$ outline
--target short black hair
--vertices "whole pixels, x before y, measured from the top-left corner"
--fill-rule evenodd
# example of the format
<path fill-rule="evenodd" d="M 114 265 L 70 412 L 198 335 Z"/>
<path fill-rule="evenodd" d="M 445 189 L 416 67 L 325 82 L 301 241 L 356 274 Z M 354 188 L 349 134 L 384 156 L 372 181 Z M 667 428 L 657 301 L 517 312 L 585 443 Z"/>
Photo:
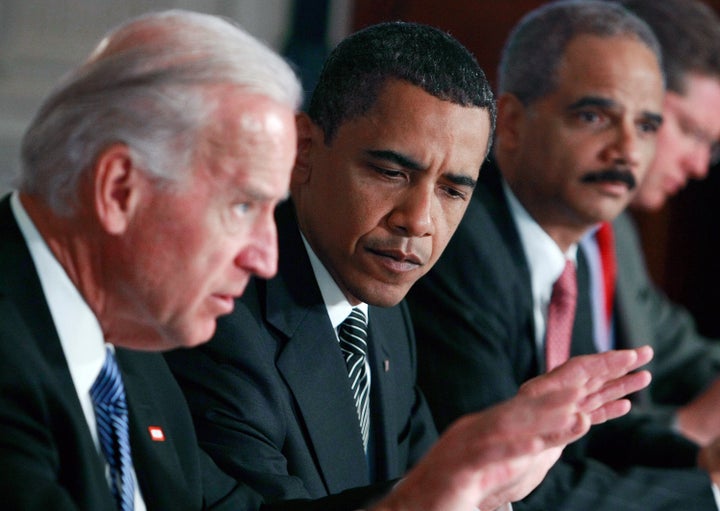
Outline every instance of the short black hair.
<path fill-rule="evenodd" d="M 330 144 L 337 130 L 342 124 L 365 114 L 373 107 L 383 85 L 390 79 L 402 80 L 419 87 L 433 96 L 462 106 L 479 107 L 488 110 L 492 135 L 495 126 L 496 108 L 491 86 L 473 54 L 452 36 L 436 28 L 421 24 L 405 22 L 387 22 L 368 27 L 349 36 L 333 50 L 324 65 L 308 107 L 308 115 L 323 131 L 326 144 Z"/>

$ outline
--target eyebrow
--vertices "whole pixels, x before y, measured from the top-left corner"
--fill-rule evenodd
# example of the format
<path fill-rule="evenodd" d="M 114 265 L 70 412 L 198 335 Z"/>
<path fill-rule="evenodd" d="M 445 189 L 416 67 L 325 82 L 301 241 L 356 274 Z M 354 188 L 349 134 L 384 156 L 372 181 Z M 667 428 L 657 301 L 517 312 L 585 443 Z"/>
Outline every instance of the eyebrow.
<path fill-rule="evenodd" d="M 571 104 L 566 108 L 570 111 L 572 111 L 588 107 L 596 107 L 609 110 L 616 109 L 620 109 L 620 105 L 615 101 L 611 99 L 598 96 L 585 96 Z M 655 123 L 659 125 L 663 122 L 663 118 L 661 114 L 649 111 L 643 111 L 643 117 L 647 120 Z"/>
<path fill-rule="evenodd" d="M 391 162 L 409 170 L 420 171 L 426 170 L 422 164 L 411 158 L 395 151 L 389 150 L 367 150 L 366 154 L 374 158 Z M 468 187 L 474 190 L 478 181 L 466 175 L 449 172 L 447 172 L 442 175 L 452 183 L 459 186 Z"/>

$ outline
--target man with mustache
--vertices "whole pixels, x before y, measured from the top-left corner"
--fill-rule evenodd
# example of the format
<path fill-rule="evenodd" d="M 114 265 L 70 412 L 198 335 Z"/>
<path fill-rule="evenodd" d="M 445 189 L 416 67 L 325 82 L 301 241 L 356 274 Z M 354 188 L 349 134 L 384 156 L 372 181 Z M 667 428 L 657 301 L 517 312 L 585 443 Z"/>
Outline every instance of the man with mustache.
<path fill-rule="evenodd" d="M 652 161 L 662 117 L 663 84 L 658 45 L 649 27 L 616 3 L 587 1 L 550 3 L 528 14 L 515 28 L 506 42 L 499 71 L 498 121 L 494 153 L 496 167 L 484 167 L 467 212 L 439 262 L 407 295 L 418 339 L 419 380 L 440 430 L 459 417 L 512 396 L 523 382 L 549 369 L 569 354 L 594 353 L 586 265 L 576 245 L 597 223 L 612 220 L 627 206 Z M 635 419 L 624 422 L 605 453 L 622 450 L 635 464 L 613 467 L 589 456 L 582 441 L 568 447 L 541 485 L 515 509 L 550 510 L 592 509 L 605 511 L 669 509 L 704 510 L 715 508 L 710 476 L 697 469 L 697 448 L 680 437 Z"/>
<path fill-rule="evenodd" d="M 720 434 L 720 378 L 720 340 L 706 338 L 700 335 L 689 312 L 671 301 L 650 281 L 635 225 L 630 214 L 626 210 L 611 224 L 584 237 L 581 245 L 590 262 L 595 340 L 599 350 L 650 342 L 657 350 L 652 364 L 653 384 L 645 391 L 633 412 L 648 413 L 667 428 L 675 428 L 688 439 L 705 446 Z M 622 4 L 648 23 L 656 35 L 663 51 L 663 64 L 668 88 L 663 104 L 664 121 L 658 134 L 658 145 L 654 160 L 629 206 L 634 209 L 652 211 L 658 210 L 691 179 L 702 179 L 707 176 L 709 166 L 719 156 L 720 118 L 720 20 L 714 10 L 702 2 L 693 0 L 621 0 Z M 614 252 L 607 236 L 608 232 L 614 236 Z"/>
<path fill-rule="evenodd" d="M 434 28 L 409 23 L 387 23 L 365 29 L 344 40 L 328 58 L 306 113 L 298 116 L 298 154 L 291 182 L 291 200 L 277 209 L 280 259 L 277 278 L 252 281 L 232 314 L 219 322 L 215 338 L 201 349 L 171 353 L 166 357 L 188 398 L 202 445 L 226 472 L 252 485 L 268 499 L 318 498 L 352 489 L 356 500 L 338 504 L 332 509 L 357 509 L 394 487 L 390 500 L 409 510 L 491 509 L 522 496 L 535 486 L 566 442 L 584 432 L 563 426 L 552 432 L 553 389 L 567 391 L 588 407 L 589 422 L 598 422 L 622 412 L 614 398 L 643 382 L 630 377 L 613 381 L 630 367 L 647 360 L 647 351 L 606 354 L 631 358 L 619 364 L 593 357 L 575 360 L 520 390 L 520 395 L 487 414 L 475 414 L 458 421 L 439 441 L 425 402 L 415 383 L 415 346 L 409 315 L 402 301 L 408 289 L 434 264 L 464 213 L 488 149 L 494 118 L 494 100 L 488 83 L 473 56 L 452 37 Z M 545 437 L 535 454 L 505 465 L 484 466 L 483 459 L 521 450 L 534 435 L 533 443 Z M 497 493 L 484 490 L 493 479 L 496 483 Z"/>

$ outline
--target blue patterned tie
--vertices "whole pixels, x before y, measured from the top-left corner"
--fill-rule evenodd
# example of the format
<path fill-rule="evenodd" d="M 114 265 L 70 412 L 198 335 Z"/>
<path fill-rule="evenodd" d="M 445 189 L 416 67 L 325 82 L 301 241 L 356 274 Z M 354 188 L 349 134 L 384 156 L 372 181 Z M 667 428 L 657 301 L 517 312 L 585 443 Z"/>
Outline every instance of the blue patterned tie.
<path fill-rule="evenodd" d="M 112 350 L 108 346 L 105 362 L 98 376 L 90 390 L 96 415 L 97 429 L 102 450 L 110 469 L 111 490 L 120 511 L 133 511 L 134 505 L 134 483 L 132 475 L 132 462 L 130 446 L 128 422 L 128 413 L 123 382 Z"/>
<path fill-rule="evenodd" d="M 367 347 L 367 327 L 365 315 L 359 308 L 353 308 L 351 313 L 339 328 L 340 347 L 346 362 L 352 392 L 355 400 L 364 448 L 367 452 L 369 432 L 369 385 L 366 367 Z"/>

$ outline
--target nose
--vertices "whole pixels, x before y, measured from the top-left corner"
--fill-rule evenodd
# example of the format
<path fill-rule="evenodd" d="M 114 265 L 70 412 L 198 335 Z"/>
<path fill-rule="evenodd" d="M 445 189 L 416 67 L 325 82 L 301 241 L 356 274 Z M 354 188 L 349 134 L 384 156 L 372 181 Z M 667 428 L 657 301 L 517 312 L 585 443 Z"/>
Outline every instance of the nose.
<path fill-rule="evenodd" d="M 641 160 L 641 148 L 637 131 L 637 127 L 634 122 L 626 122 L 618 125 L 614 140 L 609 149 L 609 157 L 613 164 L 626 166 L 631 168 L 635 168 Z"/>
<path fill-rule="evenodd" d="M 272 207 L 259 215 L 241 249 L 235 259 L 235 266 L 262 278 L 271 278 L 276 274 L 278 258 L 277 233 Z"/>
<path fill-rule="evenodd" d="M 707 175 L 709 170 L 711 150 L 709 146 L 702 146 L 695 147 L 687 153 L 683 163 L 683 170 L 688 179 L 704 179 Z"/>
<path fill-rule="evenodd" d="M 432 235 L 433 229 L 432 211 L 434 198 L 434 188 L 430 186 L 422 186 L 418 185 L 410 188 L 404 192 L 388 217 L 388 222 L 392 230 L 399 233 L 404 236 L 413 237 L 421 237 Z"/>

